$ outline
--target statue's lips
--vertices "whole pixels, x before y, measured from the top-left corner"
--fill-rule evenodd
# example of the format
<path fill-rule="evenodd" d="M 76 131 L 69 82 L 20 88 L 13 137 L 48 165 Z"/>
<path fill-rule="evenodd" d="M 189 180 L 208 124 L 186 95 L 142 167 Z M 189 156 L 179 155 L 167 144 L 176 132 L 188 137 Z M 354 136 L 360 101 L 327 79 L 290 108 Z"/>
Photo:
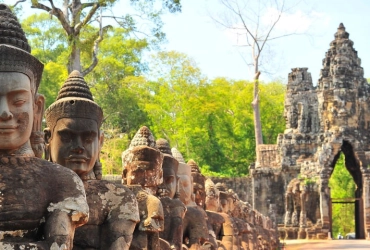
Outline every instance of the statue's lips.
<path fill-rule="evenodd" d="M 18 128 L 18 125 L 0 125 L 0 133 L 10 133 L 14 131 Z"/>
<path fill-rule="evenodd" d="M 84 163 L 88 161 L 90 159 L 84 156 L 72 155 L 68 157 L 67 156 L 66 161 L 71 162 Z"/>

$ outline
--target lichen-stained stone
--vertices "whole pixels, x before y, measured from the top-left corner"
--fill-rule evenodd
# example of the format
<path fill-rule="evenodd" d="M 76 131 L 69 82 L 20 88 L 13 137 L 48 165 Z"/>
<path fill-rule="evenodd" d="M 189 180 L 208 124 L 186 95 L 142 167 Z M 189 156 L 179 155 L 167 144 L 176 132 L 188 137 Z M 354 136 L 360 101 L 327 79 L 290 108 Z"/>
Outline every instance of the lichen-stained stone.
<path fill-rule="evenodd" d="M 164 213 L 162 203 L 156 196 L 158 187 L 163 181 L 163 174 L 162 165 L 164 156 L 157 148 L 155 139 L 147 126 L 142 126 L 135 135 L 128 149 L 122 153 L 122 161 L 123 169 L 122 182 L 133 191 L 136 196 L 138 203 L 140 217 L 140 221 L 135 229 L 132 244 L 129 249 L 133 250 L 146 249 L 158 250 L 169 245 L 167 242 L 163 242 L 159 237 L 159 233 L 164 230 Z"/>
<path fill-rule="evenodd" d="M 287 91 L 284 106 L 284 115 L 286 122 L 286 130 L 277 137 L 276 152 L 268 152 L 274 145 L 261 146 L 259 156 L 265 155 L 256 164 L 255 168 L 251 170 L 254 194 L 253 203 L 258 210 L 265 212 L 268 207 L 267 200 L 276 206 L 276 220 L 280 227 L 279 231 L 287 238 L 320 238 L 327 237 L 330 227 L 330 193 L 329 180 L 337 159 L 342 152 L 345 156 L 345 163 L 357 186 L 355 197 L 363 201 L 363 205 L 356 207 L 356 221 L 359 237 L 364 238 L 369 232 L 370 225 L 366 218 L 366 211 L 370 206 L 370 196 L 368 178 L 368 166 L 370 162 L 370 146 L 369 131 L 370 127 L 369 85 L 364 77 L 364 72 L 361 66 L 361 61 L 343 24 L 340 24 L 322 63 L 322 67 L 318 81 L 317 86 L 313 85 L 311 75 L 306 68 L 293 68 L 288 77 Z M 279 186 L 274 180 L 278 179 Z"/>
<path fill-rule="evenodd" d="M 81 180 L 74 172 L 63 167 L 38 158 L 43 140 L 39 138 L 42 134 L 40 125 L 43 115 L 44 98 L 41 94 L 37 93 L 43 69 L 43 64 L 30 54 L 31 50 L 20 24 L 8 6 L 0 4 L 0 125 L 0 249 L 72 249 L 72 242 L 76 227 L 80 226 L 86 223 L 88 219 L 88 208 L 84 188 Z"/>
<path fill-rule="evenodd" d="M 99 156 L 104 134 L 99 130 L 103 119 L 103 112 L 99 105 L 95 102 L 88 86 L 79 71 L 73 71 L 62 86 L 58 94 L 57 99 L 46 111 L 46 122 L 48 126 L 45 130 L 45 137 L 47 145 L 47 155 L 50 161 L 60 164 L 76 172 L 83 181 L 89 208 L 89 220 L 84 226 L 77 228 L 74 237 L 74 250 L 85 249 L 129 249 L 135 226 L 139 221 L 139 212 L 136 197 L 129 189 L 121 184 L 114 184 L 101 179 L 101 167 Z"/>

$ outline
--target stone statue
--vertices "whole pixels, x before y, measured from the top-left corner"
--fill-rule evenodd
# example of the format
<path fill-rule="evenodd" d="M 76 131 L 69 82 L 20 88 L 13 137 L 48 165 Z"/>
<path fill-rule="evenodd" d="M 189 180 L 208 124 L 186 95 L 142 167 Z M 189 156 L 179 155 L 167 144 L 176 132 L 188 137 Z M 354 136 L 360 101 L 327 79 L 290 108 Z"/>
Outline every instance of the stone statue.
<path fill-rule="evenodd" d="M 231 214 L 236 224 L 238 231 L 238 241 L 243 249 L 248 249 L 249 247 L 249 239 L 248 234 L 250 233 L 247 221 L 244 214 L 244 207 L 246 206 L 241 200 L 237 199 L 236 200 L 235 205 L 233 211 L 232 209 Z"/>
<path fill-rule="evenodd" d="M 208 216 L 206 212 L 205 211 L 206 206 L 205 205 L 206 197 L 205 182 L 206 178 L 205 177 L 201 172 L 199 167 L 195 161 L 191 159 L 192 160 L 189 160 L 187 164 L 191 167 L 191 173 L 193 181 L 193 191 L 195 203 L 197 205 L 193 206 L 202 213 L 204 214 L 204 218 L 205 218 L 208 230 L 207 244 L 211 244 L 213 248 L 217 248 L 217 241 L 216 236 L 211 224 L 208 220 Z"/>
<path fill-rule="evenodd" d="M 74 172 L 61 166 L 35 157 L 30 141 L 31 133 L 40 131 L 31 130 L 38 128 L 38 124 L 34 124 L 35 120 L 39 120 L 42 115 L 44 100 L 37 92 L 40 82 L 43 69 L 43 64 L 30 54 L 30 48 L 23 31 L 17 19 L 6 5 L 0 3 L 0 142 L 0 174 L 1 178 L 0 191 L 1 195 L 0 204 L 0 249 L 72 249 L 72 244 L 75 228 L 87 222 L 88 218 L 88 207 L 82 182 Z"/>
<path fill-rule="evenodd" d="M 239 245 L 238 236 L 239 233 L 238 230 L 236 223 L 231 215 L 231 211 L 235 210 L 234 209 L 234 201 L 232 195 L 229 193 L 225 184 L 218 183 L 217 182 L 216 187 L 220 192 L 219 194 L 221 207 L 220 205 L 221 210 L 220 214 L 222 215 L 225 221 L 223 225 L 223 232 L 222 243 L 225 247 L 227 250 L 232 249 L 237 249 Z"/>
<path fill-rule="evenodd" d="M 140 223 L 136 226 L 132 243 L 130 249 L 135 250 L 143 249 L 154 250 L 164 249 L 165 247 L 160 244 L 166 244 L 160 241 L 159 234 L 164 228 L 164 214 L 163 207 L 160 200 L 155 196 L 158 185 L 162 184 L 163 180 L 162 164 L 163 162 L 163 154 L 157 149 L 155 140 L 150 130 L 146 126 L 142 126 L 138 131 L 132 140 L 128 149 L 122 153 L 123 173 L 123 183 L 135 193 L 138 204 L 140 216 Z"/>
<path fill-rule="evenodd" d="M 164 211 L 164 231 L 160 232 L 160 237 L 165 240 L 169 242 L 171 249 L 182 250 L 183 234 L 183 223 L 182 223 L 186 210 L 185 206 L 178 198 L 178 179 L 177 175 L 179 162 L 173 157 L 168 141 L 164 139 L 158 139 L 156 143 L 159 150 L 163 153 L 164 157 L 162 166 L 163 172 L 163 182 L 160 186 L 159 184 L 158 195 L 160 198 Z"/>
<path fill-rule="evenodd" d="M 185 163 L 185 161 L 182 155 L 176 148 L 172 148 L 171 151 L 174 158 L 178 160 L 179 163 L 178 172 L 177 174 L 179 179 L 178 183 L 179 197 L 182 202 L 187 206 L 193 203 L 193 182 L 191 174 L 191 167 Z"/>
<path fill-rule="evenodd" d="M 64 166 L 76 172 L 83 181 L 89 207 L 90 218 L 85 225 L 76 229 L 73 249 L 129 249 L 135 226 L 139 219 L 139 213 L 135 195 L 126 187 L 120 184 L 113 184 L 105 180 L 97 179 L 101 176 L 99 158 L 99 154 L 103 141 L 103 134 L 100 130 L 104 114 L 98 104 L 94 102 L 90 89 L 79 71 L 73 71 L 69 76 L 60 90 L 57 99 L 45 112 L 47 128 L 44 130 L 49 160 Z"/>
<path fill-rule="evenodd" d="M 226 249 L 222 244 L 223 228 L 223 224 L 225 223 L 225 219 L 218 212 L 220 208 L 219 195 L 219 191 L 215 186 L 212 180 L 208 178 L 205 182 L 205 187 L 206 199 L 205 201 L 206 211 L 208 218 L 208 225 L 210 225 L 211 229 L 214 233 L 213 237 L 210 237 L 210 239 L 214 238 L 217 242 L 216 245 L 220 247 L 222 247 Z"/>

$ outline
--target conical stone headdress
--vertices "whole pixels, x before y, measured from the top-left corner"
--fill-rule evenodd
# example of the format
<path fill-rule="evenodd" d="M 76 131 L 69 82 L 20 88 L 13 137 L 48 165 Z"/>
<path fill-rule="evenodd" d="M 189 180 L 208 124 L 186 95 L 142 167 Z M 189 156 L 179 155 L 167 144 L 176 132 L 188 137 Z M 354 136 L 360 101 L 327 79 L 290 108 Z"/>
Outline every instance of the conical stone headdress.
<path fill-rule="evenodd" d="M 182 154 L 181 153 L 177 148 L 172 148 L 171 150 L 173 157 L 179 161 L 179 163 L 185 163 L 185 161 Z"/>
<path fill-rule="evenodd" d="M 97 123 L 99 129 L 103 119 L 103 114 L 102 110 L 98 104 L 94 102 L 92 95 L 89 88 L 87 84 L 82 76 L 79 71 L 75 70 L 69 76 L 63 85 L 58 94 L 57 100 L 45 111 L 46 122 L 48 127 L 53 130 L 58 120 L 62 118 L 83 118 L 95 120 Z"/>
<path fill-rule="evenodd" d="M 31 50 L 26 37 L 15 15 L 13 14 L 8 6 L 4 4 L 0 4 L 0 71 L 5 72 L 19 72 L 28 76 L 34 85 L 36 93 L 40 83 L 43 69 L 43 65 L 40 61 L 30 54 Z"/>

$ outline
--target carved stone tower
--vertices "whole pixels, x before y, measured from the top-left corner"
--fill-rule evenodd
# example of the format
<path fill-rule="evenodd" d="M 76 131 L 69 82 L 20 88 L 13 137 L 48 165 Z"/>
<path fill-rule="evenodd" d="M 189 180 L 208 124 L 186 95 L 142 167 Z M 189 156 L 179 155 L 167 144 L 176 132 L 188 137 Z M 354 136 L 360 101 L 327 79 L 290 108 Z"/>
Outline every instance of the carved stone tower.
<path fill-rule="evenodd" d="M 283 134 L 278 135 L 277 145 L 261 145 L 259 148 L 261 157 L 268 148 L 277 150 L 269 156 L 275 156 L 267 162 L 262 159 L 258 159 L 262 164 L 251 171 L 253 180 L 253 187 L 255 192 L 261 192 L 261 182 L 265 184 L 264 193 L 273 193 L 269 197 L 269 203 L 277 204 L 277 218 L 280 228 L 281 236 L 288 238 L 326 238 L 331 230 L 331 196 L 328 182 L 341 152 L 345 155 L 345 166 L 352 176 L 357 187 L 355 194 L 355 206 L 356 238 L 365 238 L 370 232 L 370 171 L 368 167 L 370 160 L 370 88 L 365 78 L 361 62 L 345 29 L 344 25 L 340 24 L 329 49 L 326 53 L 317 86 L 313 86 L 311 75 L 306 68 L 294 68 L 290 74 L 288 80 L 284 114 L 286 121 L 286 128 Z M 263 211 L 267 204 L 257 195 L 253 200 L 254 205 Z M 270 173 L 270 182 L 266 182 L 266 173 Z M 283 189 L 285 193 L 283 197 L 279 192 Z"/>

